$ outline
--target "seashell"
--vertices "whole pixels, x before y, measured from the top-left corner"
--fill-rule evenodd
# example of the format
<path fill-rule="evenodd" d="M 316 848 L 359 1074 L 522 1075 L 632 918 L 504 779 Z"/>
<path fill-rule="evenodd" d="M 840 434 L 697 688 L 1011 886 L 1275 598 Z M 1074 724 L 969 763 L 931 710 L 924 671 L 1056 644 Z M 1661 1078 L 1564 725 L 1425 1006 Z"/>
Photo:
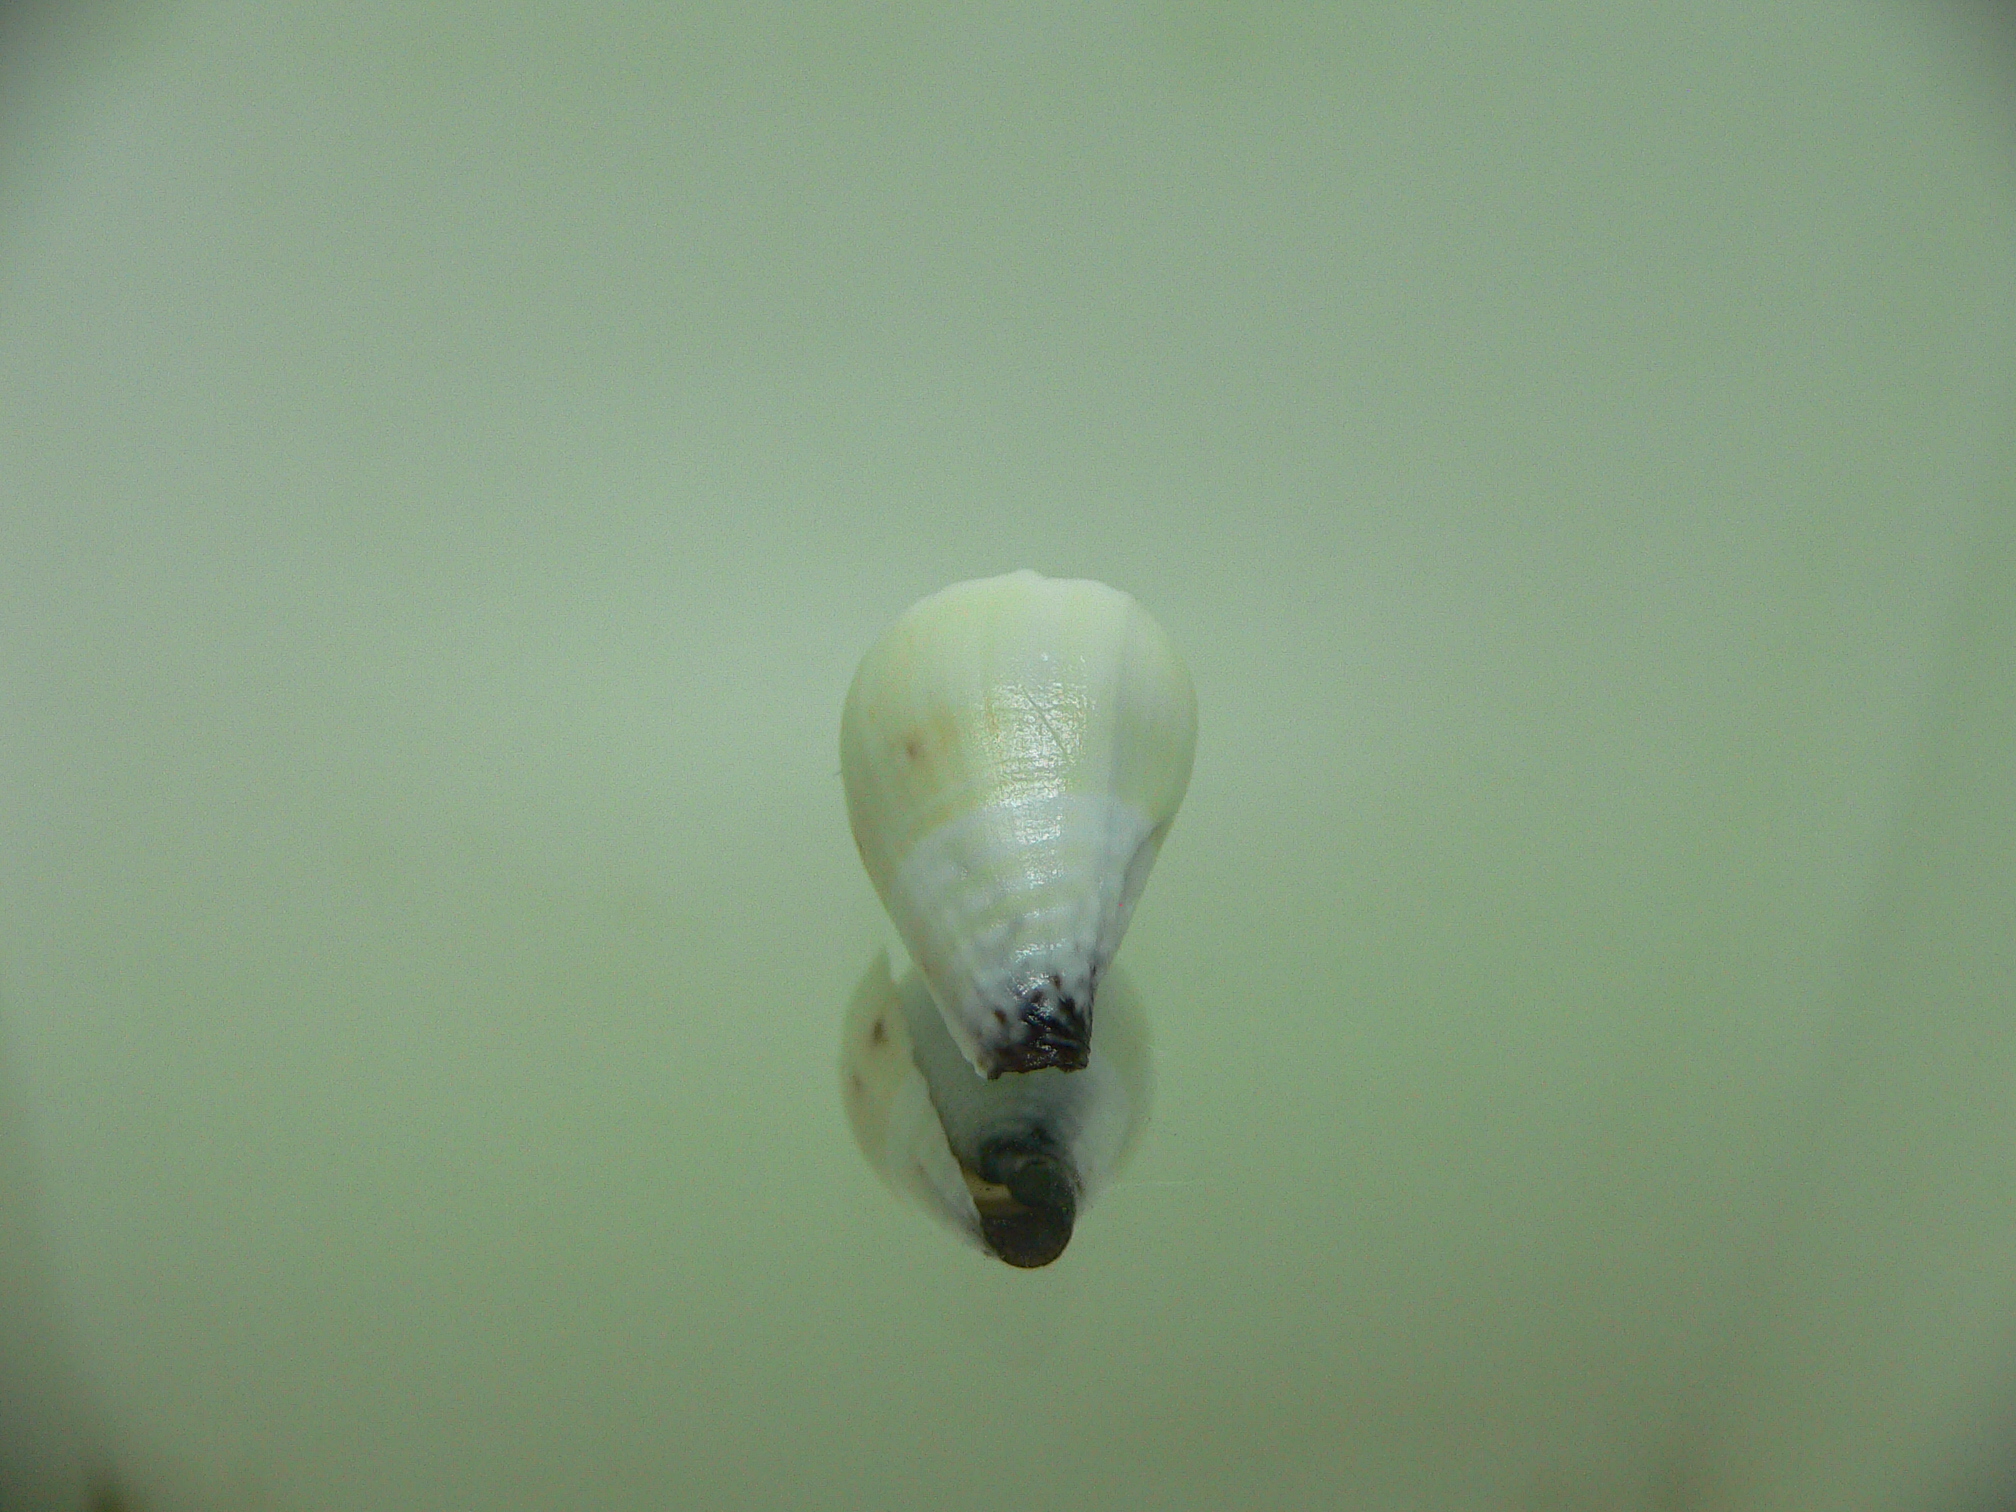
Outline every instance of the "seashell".
<path fill-rule="evenodd" d="M 1084 1068 L 1073 1073 L 1054 1068 L 989 1081 L 973 1076 L 919 971 L 910 970 L 900 987 L 892 981 L 887 955 L 877 955 L 856 987 L 844 1024 L 841 1066 L 843 1098 L 856 1142 L 879 1175 L 897 1192 L 976 1247 L 1020 1269 L 1048 1265 L 1063 1252 L 1082 1214 L 1124 1165 L 1145 1123 L 1153 1083 L 1145 1013 L 1123 974 L 1116 969 L 1101 986 L 1101 1035 Z"/>
<path fill-rule="evenodd" d="M 1026 571 L 953 585 L 914 604 L 868 650 L 850 687 L 841 724 L 842 768 L 852 829 L 865 867 L 941 1010 L 953 1042 L 981 1076 L 1087 1066 L 1096 994 L 1188 784 L 1195 741 L 1195 694 L 1188 674 L 1162 630 L 1131 596 L 1091 580 L 1051 580 Z"/>

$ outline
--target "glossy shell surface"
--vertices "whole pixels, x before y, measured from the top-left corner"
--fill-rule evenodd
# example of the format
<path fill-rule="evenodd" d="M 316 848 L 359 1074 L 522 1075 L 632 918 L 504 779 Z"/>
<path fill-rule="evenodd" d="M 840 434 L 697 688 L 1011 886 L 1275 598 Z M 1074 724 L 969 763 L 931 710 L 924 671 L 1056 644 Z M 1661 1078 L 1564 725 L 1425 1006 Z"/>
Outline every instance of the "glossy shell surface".
<path fill-rule="evenodd" d="M 853 833 L 866 869 L 941 1010 L 954 1045 L 980 1075 L 1083 1068 L 1090 1056 L 1098 990 L 1187 787 L 1195 744 L 1196 704 L 1190 677 L 1161 628 L 1131 596 L 1092 580 L 1051 580 L 1025 571 L 953 585 L 912 605 L 866 654 L 850 689 L 842 718 L 842 769 Z"/>

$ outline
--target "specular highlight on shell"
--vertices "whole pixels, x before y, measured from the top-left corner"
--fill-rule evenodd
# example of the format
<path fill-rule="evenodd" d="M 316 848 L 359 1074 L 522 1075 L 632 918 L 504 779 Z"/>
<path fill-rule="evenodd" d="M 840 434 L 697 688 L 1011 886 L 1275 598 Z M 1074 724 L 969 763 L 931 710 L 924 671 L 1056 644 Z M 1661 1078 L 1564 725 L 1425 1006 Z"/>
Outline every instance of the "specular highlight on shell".
<path fill-rule="evenodd" d="M 1053 580 L 1025 571 L 953 585 L 912 605 L 866 653 L 848 694 L 842 721 L 842 768 L 852 828 L 863 862 L 962 1054 L 981 1076 L 1084 1068 L 1091 1054 L 1098 990 L 1187 787 L 1195 741 L 1195 696 L 1187 671 L 1160 627 L 1132 596 L 1091 580 Z"/>

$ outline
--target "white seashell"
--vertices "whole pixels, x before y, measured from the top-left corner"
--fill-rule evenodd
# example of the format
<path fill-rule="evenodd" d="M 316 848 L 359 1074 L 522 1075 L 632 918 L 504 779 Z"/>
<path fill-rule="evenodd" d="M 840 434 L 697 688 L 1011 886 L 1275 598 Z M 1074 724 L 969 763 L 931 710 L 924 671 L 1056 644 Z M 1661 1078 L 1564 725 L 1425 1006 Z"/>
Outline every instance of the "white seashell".
<path fill-rule="evenodd" d="M 892 981 L 886 955 L 878 955 L 859 982 L 845 1018 L 841 1064 L 843 1098 L 856 1141 L 871 1165 L 896 1191 L 978 1248 L 1022 1269 L 1053 1262 L 1069 1242 L 1076 1221 L 1126 1162 L 1145 1122 L 1153 1083 L 1145 1015 L 1123 974 L 1115 970 L 1102 985 L 1100 1038 L 1083 1070 L 1068 1073 L 1056 1068 L 988 1081 L 972 1076 L 919 972 L 909 971 L 900 988 Z"/>
<path fill-rule="evenodd" d="M 1195 696 L 1189 676 L 1161 629 L 1131 596 L 1091 580 L 1048 580 L 1028 570 L 953 585 L 916 603 L 867 651 L 849 691 L 842 720 L 842 767 L 852 828 L 864 864 L 942 1012 L 955 1045 L 982 1076 L 1084 1066 L 1090 1053 L 1095 995 L 1188 784 L 1195 741 Z"/>

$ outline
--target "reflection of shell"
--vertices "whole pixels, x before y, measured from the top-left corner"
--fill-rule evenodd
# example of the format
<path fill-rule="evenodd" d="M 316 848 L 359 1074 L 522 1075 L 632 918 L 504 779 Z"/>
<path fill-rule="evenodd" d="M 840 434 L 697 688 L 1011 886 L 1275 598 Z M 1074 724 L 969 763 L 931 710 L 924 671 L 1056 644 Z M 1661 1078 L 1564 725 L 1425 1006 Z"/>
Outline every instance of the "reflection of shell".
<path fill-rule="evenodd" d="M 1019 1268 L 1046 1265 L 1063 1253 L 1078 1216 L 1119 1171 L 1145 1120 L 1152 1085 L 1145 1017 L 1123 974 L 1113 971 L 1102 986 L 1100 1036 L 1085 1068 L 1072 1074 L 1055 1068 L 987 1081 L 972 1076 L 919 973 L 910 971 L 899 988 L 892 980 L 886 956 L 878 956 L 858 983 L 843 1026 L 842 1094 L 857 1143 L 876 1170 L 894 1189 L 978 1247 Z"/>
<path fill-rule="evenodd" d="M 1195 737 L 1195 696 L 1187 673 L 1160 628 L 1131 596 L 1089 580 L 1051 580 L 1024 572 L 954 585 L 911 606 L 866 654 L 849 691 L 842 722 L 842 767 L 853 830 L 864 864 L 938 1003 L 958 1050 L 984 1076 L 1087 1064 L 1094 996 L 1188 783 Z"/>

